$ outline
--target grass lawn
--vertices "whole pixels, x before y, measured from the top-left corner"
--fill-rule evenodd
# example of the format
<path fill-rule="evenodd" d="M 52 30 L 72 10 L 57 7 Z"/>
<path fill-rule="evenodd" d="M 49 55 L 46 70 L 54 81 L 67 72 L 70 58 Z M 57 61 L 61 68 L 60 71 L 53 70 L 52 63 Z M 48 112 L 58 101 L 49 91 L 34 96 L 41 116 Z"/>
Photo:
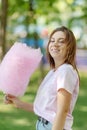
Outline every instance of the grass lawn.
<path fill-rule="evenodd" d="M 27 112 L 26 111 L 17 109 L 10 105 L 5 105 L 3 102 L 3 98 L 4 96 L 1 91 L 0 94 L 0 130 L 35 130 L 35 125 L 37 118 L 33 113 Z M 87 100 L 86 102 L 87 96 L 87 73 L 83 72 L 85 73 L 80 72 L 81 82 L 80 87 L 80 91 L 78 100 L 73 114 L 75 119 L 74 120 L 73 130 L 87 130 L 87 121 L 86 123 L 87 117 Z M 40 78 L 40 73 L 38 70 L 31 78 L 31 80 L 29 84 L 29 88 L 28 86 L 26 93 L 22 98 L 22 100 L 26 101 L 27 102 L 33 102 L 38 85 L 39 87 L 40 81 L 41 83 L 39 76 Z"/>
<path fill-rule="evenodd" d="M 73 130 L 84 130 L 82 129 L 87 130 L 87 120 L 86 122 L 87 118 L 87 71 L 85 72 L 80 72 L 80 79 L 81 77 L 80 82 L 80 90 L 78 100 L 73 114 L 74 116 L 74 121 Z"/>

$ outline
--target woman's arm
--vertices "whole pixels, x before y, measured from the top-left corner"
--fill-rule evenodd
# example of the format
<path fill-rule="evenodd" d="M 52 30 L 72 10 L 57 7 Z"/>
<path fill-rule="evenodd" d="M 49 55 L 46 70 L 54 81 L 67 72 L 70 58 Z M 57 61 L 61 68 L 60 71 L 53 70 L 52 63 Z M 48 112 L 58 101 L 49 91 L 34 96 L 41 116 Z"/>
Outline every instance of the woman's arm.
<path fill-rule="evenodd" d="M 71 94 L 64 89 L 60 89 L 57 94 L 57 111 L 53 125 L 53 126 L 52 130 L 63 130 L 64 128 L 64 126 L 67 114 L 69 110 L 71 98 Z"/>
<path fill-rule="evenodd" d="M 12 104 L 17 108 L 19 108 L 27 111 L 34 112 L 33 109 L 33 104 L 31 103 L 27 103 L 22 101 L 18 98 L 14 96 L 8 94 L 8 95 L 5 96 L 4 102 L 7 104 Z"/>

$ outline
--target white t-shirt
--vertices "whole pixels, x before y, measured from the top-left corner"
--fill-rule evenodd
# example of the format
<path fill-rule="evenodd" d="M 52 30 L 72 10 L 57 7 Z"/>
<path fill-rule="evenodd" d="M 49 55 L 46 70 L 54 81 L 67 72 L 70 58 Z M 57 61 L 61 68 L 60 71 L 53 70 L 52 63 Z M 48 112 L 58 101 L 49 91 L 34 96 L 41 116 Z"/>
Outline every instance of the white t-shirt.
<path fill-rule="evenodd" d="M 78 96 L 79 90 L 79 80 L 78 75 L 76 71 L 71 65 L 67 64 L 64 64 L 60 66 L 56 71 L 52 70 L 48 72 L 48 73 L 41 84 L 38 90 L 34 103 L 34 111 L 37 115 L 42 117 L 46 119 L 50 122 L 53 123 L 57 110 L 57 93 L 60 88 L 64 88 L 66 90 L 70 93 L 72 94 L 71 104 L 70 105 L 70 109 L 67 115 L 65 123 L 64 129 L 68 130 L 72 130 L 73 118 L 72 113 Z"/>

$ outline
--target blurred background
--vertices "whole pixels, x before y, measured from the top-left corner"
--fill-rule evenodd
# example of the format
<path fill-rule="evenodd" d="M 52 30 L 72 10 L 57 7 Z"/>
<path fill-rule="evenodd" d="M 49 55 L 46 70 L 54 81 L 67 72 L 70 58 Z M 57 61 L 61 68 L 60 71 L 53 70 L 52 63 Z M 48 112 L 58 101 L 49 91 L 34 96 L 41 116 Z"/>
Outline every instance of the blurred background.
<path fill-rule="evenodd" d="M 0 60 L 1 62 L 3 58 L 6 53 L 10 48 L 16 41 L 20 42 L 25 43 L 29 46 L 36 48 L 40 47 L 43 54 L 43 58 L 39 67 L 36 72 L 32 75 L 30 83 L 26 93 L 22 99 L 26 101 L 33 102 L 35 97 L 36 91 L 42 79 L 43 79 L 49 68 L 46 56 L 46 47 L 48 40 L 49 35 L 51 31 L 57 27 L 64 25 L 71 29 L 74 33 L 77 41 L 77 51 L 76 60 L 80 75 L 81 79 L 79 99 L 78 100 L 77 105 L 73 114 L 74 114 L 75 119 L 74 121 L 73 130 L 83 130 L 81 129 L 87 130 L 87 125 L 86 121 L 87 113 L 87 105 L 86 101 L 87 95 L 86 97 L 87 83 L 87 0 L 13 0 L 15 1 L 9 0 L 0 0 Z M 35 125 L 37 118 L 34 114 L 20 110 L 18 110 L 13 107 L 9 105 L 5 105 L 3 102 L 3 95 L 1 91 L 0 94 L 0 130 L 15 130 L 13 129 L 19 130 L 23 129 L 28 130 L 35 130 Z"/>

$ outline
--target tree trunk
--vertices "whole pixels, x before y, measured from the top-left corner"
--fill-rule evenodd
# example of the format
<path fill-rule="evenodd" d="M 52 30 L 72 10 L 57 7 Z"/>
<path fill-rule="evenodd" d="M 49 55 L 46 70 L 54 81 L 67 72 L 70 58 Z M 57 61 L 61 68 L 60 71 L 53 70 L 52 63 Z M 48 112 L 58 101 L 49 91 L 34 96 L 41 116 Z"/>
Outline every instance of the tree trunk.
<path fill-rule="evenodd" d="M 0 32 L 0 45 L 2 49 L 2 58 L 6 52 L 6 32 L 7 18 L 7 14 L 8 4 L 8 0 L 1 0 L 1 19 Z"/>

